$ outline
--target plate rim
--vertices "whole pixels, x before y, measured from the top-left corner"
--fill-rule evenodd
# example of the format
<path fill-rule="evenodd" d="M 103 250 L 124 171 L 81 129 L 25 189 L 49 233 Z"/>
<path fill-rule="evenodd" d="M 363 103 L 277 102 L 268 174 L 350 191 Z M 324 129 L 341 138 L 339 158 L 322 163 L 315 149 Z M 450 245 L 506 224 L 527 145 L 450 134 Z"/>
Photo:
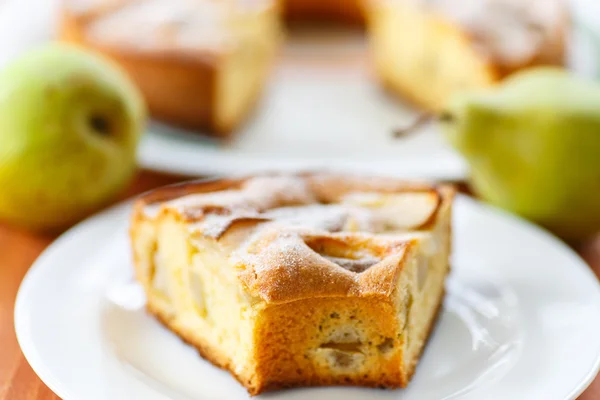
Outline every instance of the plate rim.
<path fill-rule="evenodd" d="M 27 300 L 35 288 L 35 279 L 42 269 L 48 268 L 44 260 L 52 258 L 53 254 L 83 232 L 88 231 L 90 227 L 98 227 L 99 222 L 109 219 L 113 214 L 118 215 L 131 207 L 134 201 L 139 196 L 134 197 L 116 204 L 80 222 L 62 234 L 41 253 L 31 265 L 20 284 L 18 289 L 14 307 L 14 328 L 17 341 L 24 357 L 40 380 L 57 395 L 66 400 L 83 400 L 75 397 L 66 386 L 57 379 L 39 354 L 25 322 L 27 315 Z M 560 247 L 562 251 L 577 260 L 578 267 L 583 274 L 598 282 L 597 291 L 600 295 L 600 282 L 584 260 L 568 245 L 545 229 L 506 211 L 482 202 L 464 194 L 459 193 L 457 199 L 468 203 L 470 207 L 483 207 L 487 213 L 491 213 L 511 222 L 511 225 L 517 225 L 519 229 L 524 229 L 534 233 L 551 245 Z M 588 388 L 600 371 L 600 338 L 598 350 L 587 374 L 579 379 L 578 383 L 567 395 L 566 400 L 574 400 Z M 215 178 L 208 178 L 202 180 L 211 180 Z"/>
<path fill-rule="evenodd" d="M 294 156 L 282 158 L 275 157 L 271 154 L 244 152 L 229 153 L 218 148 L 216 139 L 197 132 L 153 119 L 149 119 L 140 141 L 136 157 L 139 166 L 154 171 L 196 177 L 215 175 L 231 175 L 264 173 L 274 170 L 292 173 L 305 170 L 327 169 L 350 173 L 365 171 L 375 174 L 386 174 L 390 176 L 432 180 L 456 181 L 465 180 L 469 173 L 468 163 L 447 143 L 445 154 L 435 153 L 431 155 L 422 154 L 410 155 L 405 154 L 398 158 L 354 160 L 346 157 L 316 158 Z M 193 147 L 196 157 L 193 163 L 173 159 L 173 154 L 183 154 L 181 147 L 187 144 Z M 173 146 L 167 153 L 157 151 L 161 145 Z M 187 155 L 181 159 L 190 160 Z"/>
<path fill-rule="evenodd" d="M 26 327 L 25 318 L 27 309 L 26 304 L 27 297 L 33 290 L 34 281 L 35 277 L 43 267 L 45 259 L 49 258 L 65 243 L 70 242 L 72 237 L 76 237 L 80 231 L 86 231 L 88 226 L 93 226 L 98 222 L 113 214 L 118 214 L 121 210 L 130 207 L 135 199 L 129 199 L 110 207 L 81 221 L 63 233 L 46 248 L 40 254 L 31 265 L 21 282 L 18 289 L 13 310 L 15 335 L 19 346 L 24 357 L 40 380 L 59 397 L 64 400 L 84 400 L 75 398 L 68 388 L 63 386 L 58 379 L 53 378 L 53 373 L 47 366 L 38 352 L 29 332 Z"/>

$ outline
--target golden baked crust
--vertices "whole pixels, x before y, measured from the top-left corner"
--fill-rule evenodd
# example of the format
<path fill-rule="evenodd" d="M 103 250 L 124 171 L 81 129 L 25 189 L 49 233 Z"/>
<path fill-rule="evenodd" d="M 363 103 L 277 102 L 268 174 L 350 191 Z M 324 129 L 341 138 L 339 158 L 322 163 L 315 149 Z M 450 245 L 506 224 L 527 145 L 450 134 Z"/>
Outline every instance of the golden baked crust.
<path fill-rule="evenodd" d="M 309 20 L 334 21 L 354 25 L 363 25 L 365 21 L 364 19 L 363 0 L 283 0 L 283 9 L 286 19 L 293 21 L 300 20 Z"/>
<path fill-rule="evenodd" d="M 567 6 L 564 0 L 483 0 L 479 1 L 463 0 L 365 0 L 369 32 L 377 73 L 384 86 L 426 109 L 437 112 L 443 109 L 449 97 L 459 90 L 491 86 L 510 74 L 528 67 L 538 65 L 564 65 L 570 21 Z"/>
<path fill-rule="evenodd" d="M 136 201 L 130 227 L 136 276 L 146 291 L 149 311 L 179 336 L 199 349 L 201 355 L 220 367 L 227 369 L 253 394 L 276 388 L 305 385 L 355 385 L 375 387 L 405 387 L 410 380 L 442 299 L 445 278 L 449 270 L 451 204 L 454 192 L 451 187 L 402 182 L 394 179 L 321 174 L 288 176 L 277 175 L 182 184 L 151 192 Z"/>
<path fill-rule="evenodd" d="M 61 39 L 96 51 L 114 60 L 124 68 L 140 88 L 148 103 L 150 111 L 155 118 L 193 129 L 202 129 L 219 136 L 226 136 L 242 123 L 255 105 L 261 92 L 281 37 L 277 0 L 259 0 L 251 2 L 234 1 L 188 0 L 64 0 L 60 28 Z"/>

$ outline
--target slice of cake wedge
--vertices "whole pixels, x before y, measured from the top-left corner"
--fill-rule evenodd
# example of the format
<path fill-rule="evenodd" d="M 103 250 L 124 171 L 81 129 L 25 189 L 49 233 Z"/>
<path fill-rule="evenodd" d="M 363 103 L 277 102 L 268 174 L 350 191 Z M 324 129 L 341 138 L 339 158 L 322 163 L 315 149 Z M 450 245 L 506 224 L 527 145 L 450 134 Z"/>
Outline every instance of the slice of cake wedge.
<path fill-rule="evenodd" d="M 271 175 L 183 184 L 162 189 L 141 197 L 135 204 L 130 230 L 136 276 L 147 294 L 147 309 L 169 329 L 197 348 L 202 356 L 217 366 L 227 369 L 253 395 L 276 388 L 319 385 L 348 385 L 391 388 L 404 387 L 409 383 L 442 303 L 451 247 L 451 213 L 454 191 L 451 187 L 409 183 L 393 179 L 322 174 L 305 175 Z"/>
<path fill-rule="evenodd" d="M 61 20 L 59 32 L 61 39 L 98 52 L 112 59 L 122 66 L 142 91 L 153 118 L 218 136 L 227 136 L 246 120 L 258 102 L 264 87 L 282 37 L 278 0 L 63 0 Z"/>
<path fill-rule="evenodd" d="M 376 73 L 385 87 L 425 109 L 434 112 L 441 111 L 450 97 L 459 91 L 492 86 L 508 75 L 525 68 L 538 65 L 565 65 L 567 58 L 567 45 L 570 22 L 567 2 L 562 0 L 364 0 L 369 34 Z"/>

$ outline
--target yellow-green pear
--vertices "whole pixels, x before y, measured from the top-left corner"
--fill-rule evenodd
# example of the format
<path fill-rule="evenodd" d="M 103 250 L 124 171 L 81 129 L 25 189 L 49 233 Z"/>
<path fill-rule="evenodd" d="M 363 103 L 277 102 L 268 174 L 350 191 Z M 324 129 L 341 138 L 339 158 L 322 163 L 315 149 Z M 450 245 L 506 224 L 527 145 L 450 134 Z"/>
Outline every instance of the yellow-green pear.
<path fill-rule="evenodd" d="M 133 178 L 136 167 L 136 149 L 145 120 L 145 108 L 141 95 L 122 71 L 109 61 L 80 49 L 59 44 L 51 44 L 25 54 L 0 70 L 0 219 L 27 228 L 38 230 L 54 230 L 66 227 L 101 207 L 118 195 Z"/>
<path fill-rule="evenodd" d="M 600 84 L 577 77 L 562 69 L 546 67 L 526 70 L 509 78 L 497 87 L 458 95 L 452 99 L 441 119 L 449 140 L 464 156 L 471 166 L 472 187 L 478 195 L 489 202 L 539 223 L 567 240 L 579 240 L 600 230 Z"/>

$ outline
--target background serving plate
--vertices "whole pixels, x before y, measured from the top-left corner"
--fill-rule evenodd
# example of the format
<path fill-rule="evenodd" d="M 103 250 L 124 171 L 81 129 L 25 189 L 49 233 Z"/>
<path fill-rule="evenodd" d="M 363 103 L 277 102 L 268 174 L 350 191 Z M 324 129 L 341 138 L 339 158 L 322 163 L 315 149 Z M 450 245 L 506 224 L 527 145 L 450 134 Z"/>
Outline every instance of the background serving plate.
<path fill-rule="evenodd" d="M 323 167 L 426 178 L 458 180 L 466 177 L 467 169 L 461 158 L 447 146 L 438 130 L 433 126 L 419 134 L 403 140 L 392 140 L 391 131 L 410 122 L 418 115 L 410 106 L 385 94 L 380 88 L 370 70 L 368 45 L 363 34 L 351 31 L 319 31 L 317 36 L 303 30 L 291 35 L 274 70 L 264 96 L 251 119 L 226 143 L 218 143 L 195 133 L 156 123 L 151 124 L 140 148 L 139 159 L 141 167 L 189 175 L 245 173 L 268 169 L 291 170 L 319 168 Z M 58 0 L 6 0 L 0 3 L 0 65 L 31 46 L 51 39 L 56 29 Z M 576 19 L 570 65 L 577 71 L 587 75 L 597 73 L 599 45 L 594 45 L 589 29 L 578 29 L 593 0 L 573 0 Z"/>
<path fill-rule="evenodd" d="M 225 143 L 219 143 L 193 133 L 156 123 L 152 124 L 141 146 L 140 161 L 144 166 L 187 174 L 208 173 L 234 173 L 272 169 L 285 170 L 332 168 L 432 178 L 459 179 L 465 176 L 466 168 L 460 157 L 446 145 L 440 132 L 431 125 L 418 134 L 400 140 L 392 138 L 393 131 L 410 123 L 418 114 L 408 106 L 383 92 L 370 69 L 367 40 L 361 32 L 337 30 L 333 31 L 297 30 L 286 43 L 270 78 L 269 84 L 251 119 Z"/>
<path fill-rule="evenodd" d="M 441 318 L 408 390 L 382 390 L 347 388 L 318 388 L 283 391 L 261 396 L 268 399 L 355 400 L 379 399 L 426 400 L 456 399 L 517 400 L 573 400 L 594 377 L 600 364 L 600 288 L 589 268 L 571 250 L 548 234 L 518 219 L 464 197 L 459 197 L 456 204 L 453 270 Z M 57 240 L 35 263 L 24 280 L 18 295 L 15 311 L 16 334 L 25 356 L 39 377 L 64 400 L 144 399 L 229 400 L 248 398 L 244 390 L 226 373 L 213 367 L 144 312 L 144 294 L 133 281 L 126 229 L 130 204 L 124 204 L 103 213 L 79 225 Z"/>

